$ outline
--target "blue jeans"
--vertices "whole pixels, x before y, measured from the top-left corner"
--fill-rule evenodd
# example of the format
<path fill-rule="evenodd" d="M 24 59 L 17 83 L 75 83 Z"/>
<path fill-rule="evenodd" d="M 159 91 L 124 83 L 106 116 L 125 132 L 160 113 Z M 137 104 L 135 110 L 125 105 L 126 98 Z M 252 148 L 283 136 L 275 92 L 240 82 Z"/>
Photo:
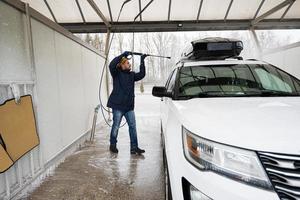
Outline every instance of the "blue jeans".
<path fill-rule="evenodd" d="M 136 125 L 135 114 L 133 110 L 127 111 L 125 111 L 113 109 L 113 123 L 110 136 L 110 144 L 112 145 L 116 145 L 117 142 L 118 132 L 121 122 L 123 116 L 125 116 L 129 129 L 130 141 L 131 145 L 131 149 L 134 149 L 138 147 L 137 133 L 136 129 Z"/>

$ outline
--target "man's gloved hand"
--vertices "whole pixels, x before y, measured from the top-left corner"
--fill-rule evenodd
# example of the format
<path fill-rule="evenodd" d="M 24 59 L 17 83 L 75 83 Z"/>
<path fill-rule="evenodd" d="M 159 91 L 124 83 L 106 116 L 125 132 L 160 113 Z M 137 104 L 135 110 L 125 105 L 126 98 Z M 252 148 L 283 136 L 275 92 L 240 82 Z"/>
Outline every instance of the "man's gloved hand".
<path fill-rule="evenodd" d="M 123 56 L 121 57 L 126 57 L 127 58 L 130 54 L 131 56 L 131 52 L 127 51 L 124 51 L 121 55 Z"/>
<path fill-rule="evenodd" d="M 148 55 L 147 54 L 143 54 L 142 56 L 141 54 L 141 60 L 144 60 Z"/>
<path fill-rule="evenodd" d="M 141 65 L 145 65 L 145 61 L 144 63 L 145 58 L 149 55 L 146 54 L 142 54 L 144 55 L 141 55 L 140 60 Z"/>

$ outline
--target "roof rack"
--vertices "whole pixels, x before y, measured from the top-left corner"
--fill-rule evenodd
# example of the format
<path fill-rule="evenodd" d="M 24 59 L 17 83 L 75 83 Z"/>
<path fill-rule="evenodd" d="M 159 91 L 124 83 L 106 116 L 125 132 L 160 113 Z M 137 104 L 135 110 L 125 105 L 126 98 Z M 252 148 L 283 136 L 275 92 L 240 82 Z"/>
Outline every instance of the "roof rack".
<path fill-rule="evenodd" d="M 234 39 L 223 38 L 217 37 L 209 37 L 211 38 L 206 38 L 193 41 L 187 46 L 182 54 L 182 56 L 181 60 L 187 60 L 185 59 L 192 60 L 224 60 L 228 58 L 235 58 L 240 60 L 241 59 L 240 54 L 243 49 L 243 45 L 242 41 Z"/>

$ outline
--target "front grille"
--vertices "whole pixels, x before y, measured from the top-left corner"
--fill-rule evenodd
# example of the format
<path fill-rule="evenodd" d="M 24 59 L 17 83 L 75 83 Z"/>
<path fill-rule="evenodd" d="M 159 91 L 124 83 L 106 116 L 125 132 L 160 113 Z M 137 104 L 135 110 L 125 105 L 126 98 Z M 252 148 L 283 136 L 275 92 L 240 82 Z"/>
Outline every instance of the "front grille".
<path fill-rule="evenodd" d="M 259 152 L 258 154 L 261 161 L 274 187 L 274 188 L 281 200 L 300 200 L 300 156 L 276 154 L 270 153 L 265 153 Z"/>

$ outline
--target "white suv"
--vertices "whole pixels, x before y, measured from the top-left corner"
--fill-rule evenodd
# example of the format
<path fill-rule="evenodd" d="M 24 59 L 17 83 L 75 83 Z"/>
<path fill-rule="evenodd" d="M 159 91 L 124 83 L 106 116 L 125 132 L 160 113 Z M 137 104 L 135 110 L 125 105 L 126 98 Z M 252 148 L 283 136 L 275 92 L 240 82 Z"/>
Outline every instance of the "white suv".
<path fill-rule="evenodd" d="M 300 81 L 282 70 L 264 62 L 252 60 L 247 61 L 234 59 L 228 60 L 194 60 L 184 59 L 177 64 L 164 87 L 154 87 L 152 92 L 154 96 L 161 97 L 161 121 L 166 177 L 166 199 L 203 200 L 293 200 L 300 200 Z"/>

